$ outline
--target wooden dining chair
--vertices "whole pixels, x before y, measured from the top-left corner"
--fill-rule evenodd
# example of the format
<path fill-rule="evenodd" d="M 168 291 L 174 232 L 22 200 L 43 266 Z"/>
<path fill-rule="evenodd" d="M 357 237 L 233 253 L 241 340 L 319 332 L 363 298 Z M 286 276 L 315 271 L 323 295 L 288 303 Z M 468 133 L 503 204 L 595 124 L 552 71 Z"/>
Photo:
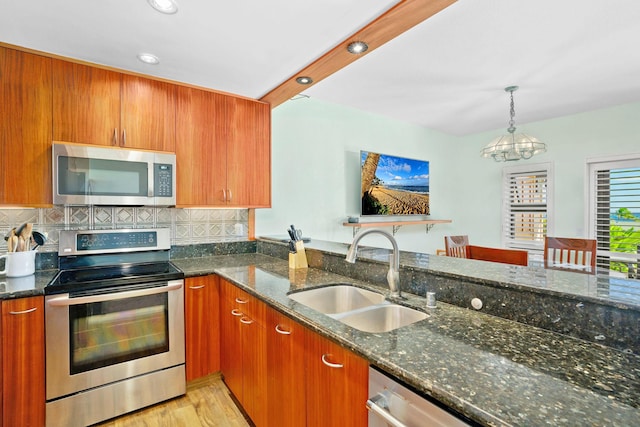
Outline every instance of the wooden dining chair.
<path fill-rule="evenodd" d="M 596 270 L 596 251 L 597 241 L 593 239 L 563 238 L 554 237 L 546 237 L 544 251 L 544 262 L 545 268 L 578 272 L 590 274 L 595 274 Z"/>
<path fill-rule="evenodd" d="M 513 265 L 528 266 L 528 252 L 524 250 L 495 248 L 470 245 L 468 247 L 468 257 L 471 259 L 509 264 Z"/>
<path fill-rule="evenodd" d="M 469 244 L 469 240 L 467 235 L 462 235 L 458 236 L 444 236 L 445 244 L 445 250 L 447 256 L 462 258 L 469 258 L 469 253 L 468 248 Z"/>

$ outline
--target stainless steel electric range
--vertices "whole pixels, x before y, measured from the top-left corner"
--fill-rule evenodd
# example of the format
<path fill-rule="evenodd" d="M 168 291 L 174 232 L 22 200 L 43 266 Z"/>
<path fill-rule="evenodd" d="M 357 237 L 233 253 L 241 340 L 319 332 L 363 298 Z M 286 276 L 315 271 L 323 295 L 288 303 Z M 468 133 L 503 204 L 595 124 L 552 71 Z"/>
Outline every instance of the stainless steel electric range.
<path fill-rule="evenodd" d="M 184 298 L 184 274 L 169 261 L 170 233 L 168 229 L 135 229 L 131 230 L 77 230 L 60 232 L 59 249 L 59 273 L 45 289 L 46 383 L 46 426 L 87 426 L 185 393 Z"/>

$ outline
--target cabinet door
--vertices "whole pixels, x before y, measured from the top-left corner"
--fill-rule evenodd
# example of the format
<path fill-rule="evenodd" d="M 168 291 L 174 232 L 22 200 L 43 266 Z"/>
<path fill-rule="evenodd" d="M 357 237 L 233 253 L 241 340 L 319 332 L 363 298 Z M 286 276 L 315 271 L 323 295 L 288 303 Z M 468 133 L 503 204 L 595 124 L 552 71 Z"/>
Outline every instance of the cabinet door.
<path fill-rule="evenodd" d="M 236 291 L 236 287 L 224 280 L 220 279 L 220 286 L 221 308 L 220 315 L 221 337 L 221 370 L 226 384 L 238 400 L 242 402 L 242 346 L 240 317 L 244 314 L 238 309 L 235 301 Z"/>
<path fill-rule="evenodd" d="M 234 105 L 231 119 L 229 123 L 231 127 L 227 156 L 227 172 L 228 204 L 232 206 L 253 207 L 271 207 L 271 180 L 270 105 L 258 102 L 239 98 L 234 100 Z"/>
<path fill-rule="evenodd" d="M 307 427 L 316 426 L 320 427 L 367 426 L 367 413 L 366 406 L 368 383 L 368 365 L 366 361 L 349 351 L 313 332 L 309 331 L 306 335 L 307 397 Z"/>
<path fill-rule="evenodd" d="M 251 296 L 250 312 L 241 317 L 242 353 L 243 385 L 243 398 L 241 402 L 246 412 L 257 427 L 263 427 L 267 425 L 267 380 L 266 347 L 266 333 L 264 322 L 265 305 Z"/>
<path fill-rule="evenodd" d="M 2 301 L 2 311 L 1 315 L 2 329 L 2 387 L 3 391 L 2 414 L 4 426 L 42 427 L 45 423 L 45 372 L 44 333 L 44 297 L 31 297 L 18 299 Z"/>
<path fill-rule="evenodd" d="M 53 64 L 53 139 L 58 141 L 84 143 L 102 145 L 120 145 L 120 98 L 121 74 L 111 71 L 54 59 Z"/>
<path fill-rule="evenodd" d="M 267 344 L 268 424 L 273 427 L 297 427 L 306 425 L 306 395 L 304 387 L 305 381 L 304 344 L 305 328 L 293 320 L 273 309 L 268 308 L 266 319 Z"/>
<path fill-rule="evenodd" d="M 226 177 L 227 173 L 226 164 L 226 133 L 228 132 L 227 117 L 228 101 L 230 97 L 214 93 L 191 88 L 179 87 L 177 93 L 176 153 L 177 163 L 177 205 L 185 207 L 192 206 L 225 206 Z"/>
<path fill-rule="evenodd" d="M 220 370 L 220 338 L 219 295 L 217 276 L 201 276 L 203 277 L 186 278 L 185 283 L 185 308 L 186 376 L 187 381 L 211 374 Z"/>
<path fill-rule="evenodd" d="M 44 206 L 52 204 L 52 186 L 51 155 L 50 148 L 52 143 L 51 94 L 51 59 L 6 48 L 0 47 L 0 104 L 3 112 L 0 121 L 0 205 Z"/>
<path fill-rule="evenodd" d="M 129 75 L 122 75 L 122 101 L 121 106 L 122 118 L 120 146 L 128 148 L 175 152 L 176 100 L 176 86 L 172 84 Z"/>

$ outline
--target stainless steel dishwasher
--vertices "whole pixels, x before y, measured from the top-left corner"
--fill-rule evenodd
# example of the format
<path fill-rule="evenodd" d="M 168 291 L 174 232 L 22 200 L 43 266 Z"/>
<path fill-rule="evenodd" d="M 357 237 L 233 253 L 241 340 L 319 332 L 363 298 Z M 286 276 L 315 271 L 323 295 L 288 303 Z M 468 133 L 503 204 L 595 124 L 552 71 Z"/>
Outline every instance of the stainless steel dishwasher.
<path fill-rule="evenodd" d="M 368 422 L 368 427 L 447 427 L 474 426 L 435 404 L 383 373 L 370 366 L 369 371 L 369 398 L 366 403 L 369 411 Z"/>

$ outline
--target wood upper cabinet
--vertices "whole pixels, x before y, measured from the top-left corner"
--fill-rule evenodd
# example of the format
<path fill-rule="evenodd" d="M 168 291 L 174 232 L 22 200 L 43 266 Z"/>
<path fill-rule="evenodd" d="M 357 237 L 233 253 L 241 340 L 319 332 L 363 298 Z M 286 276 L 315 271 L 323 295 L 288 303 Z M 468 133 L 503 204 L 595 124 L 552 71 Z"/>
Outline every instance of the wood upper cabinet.
<path fill-rule="evenodd" d="M 54 59 L 53 64 L 53 140 L 82 143 L 173 152 L 175 148 L 175 85 L 80 64 Z"/>
<path fill-rule="evenodd" d="M 221 335 L 222 339 L 221 354 L 221 368 L 225 382 L 256 426 L 262 427 L 267 425 L 267 373 L 266 350 L 265 315 L 266 305 L 223 279 L 220 279 L 221 299 Z"/>
<path fill-rule="evenodd" d="M 233 99 L 232 118 L 229 122 L 231 129 L 227 152 L 227 204 L 233 206 L 264 207 L 271 207 L 271 170 L 270 119 L 270 105 L 244 99 Z"/>
<path fill-rule="evenodd" d="M 275 427 L 297 427 L 306 425 L 306 393 L 304 388 L 305 380 L 304 346 L 305 342 L 305 328 L 297 322 L 273 309 L 268 308 L 266 317 L 267 343 L 268 425 Z"/>
<path fill-rule="evenodd" d="M 0 47 L 0 105 L 2 105 L 2 117 L 0 121 L 0 205 L 33 206 L 32 207 L 52 205 L 51 162 L 52 127 L 51 110 L 52 95 L 51 82 L 51 59 L 2 47 Z"/>
<path fill-rule="evenodd" d="M 271 202 L 271 186 L 270 109 L 269 104 L 191 88 L 179 87 L 177 97 L 177 122 L 176 126 L 177 180 L 177 206 L 200 206 L 269 207 Z"/>
<path fill-rule="evenodd" d="M 177 205 L 184 206 L 219 206 L 224 205 L 224 196 L 223 191 L 226 187 L 226 153 L 227 145 L 225 144 L 227 127 L 218 125 L 226 115 L 227 101 L 229 97 L 219 94 L 180 86 L 177 97 L 177 109 L 176 138 L 179 142 L 176 147 L 177 168 Z"/>
<path fill-rule="evenodd" d="M 176 86 L 172 84 L 129 75 L 122 75 L 121 105 L 122 109 L 121 124 L 122 133 L 121 146 L 129 148 L 146 149 L 160 151 L 175 152 L 176 142 Z"/>
<path fill-rule="evenodd" d="M 185 331 L 186 353 L 186 377 L 188 381 L 211 374 L 220 370 L 219 286 L 217 276 L 210 275 L 185 279 Z"/>
<path fill-rule="evenodd" d="M 368 362 L 346 349 L 309 330 L 306 334 L 305 359 L 306 364 L 307 420 L 307 427 L 354 426 L 367 426 L 367 416 L 366 403 L 368 391 Z"/>
<path fill-rule="evenodd" d="M 41 427 L 45 425 L 45 381 L 44 318 L 44 298 L 40 296 L 2 301 L 1 323 L 2 375 L 2 425 L 7 426 Z"/>

